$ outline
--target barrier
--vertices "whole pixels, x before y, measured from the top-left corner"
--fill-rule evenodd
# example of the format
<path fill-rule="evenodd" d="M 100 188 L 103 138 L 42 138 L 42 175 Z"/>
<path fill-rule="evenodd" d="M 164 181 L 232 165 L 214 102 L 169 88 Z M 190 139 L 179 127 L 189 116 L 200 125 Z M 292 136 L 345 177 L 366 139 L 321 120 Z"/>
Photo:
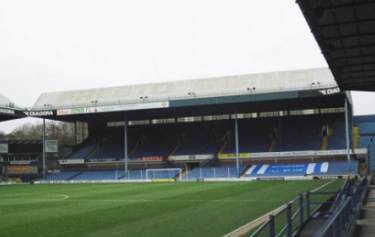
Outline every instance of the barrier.
<path fill-rule="evenodd" d="M 302 230 L 304 226 L 317 212 L 323 204 L 331 206 L 327 214 L 332 214 L 322 226 L 312 237 L 329 237 L 334 236 L 347 237 L 351 236 L 355 222 L 359 216 L 361 204 L 367 191 L 367 177 L 358 182 L 348 182 L 341 188 L 339 192 L 305 192 L 290 202 L 286 204 L 275 214 L 269 216 L 269 220 L 262 224 L 255 232 L 250 235 L 251 237 L 266 236 L 274 237 L 279 236 L 285 236 L 290 237 L 294 236 Z M 333 201 L 328 200 L 329 197 L 335 197 Z"/>
<path fill-rule="evenodd" d="M 151 180 L 142 179 L 138 180 L 129 180 L 124 179 L 120 180 L 71 180 L 53 181 L 43 181 L 45 180 L 39 181 L 35 181 L 34 184 L 100 184 L 109 183 L 107 184 L 114 183 L 150 183 L 153 181 Z"/>
<path fill-rule="evenodd" d="M 60 165 L 66 165 L 79 164 L 83 164 L 85 163 L 84 159 L 67 159 L 65 160 L 60 160 L 58 161 Z"/>
<path fill-rule="evenodd" d="M 239 153 L 239 158 L 245 158 L 243 159 L 250 158 L 254 159 L 259 158 L 268 158 L 299 157 L 308 157 L 329 156 L 346 155 L 348 150 L 342 149 L 338 150 L 319 150 L 303 151 L 299 151 L 277 152 L 270 152 L 248 153 Z M 220 159 L 235 159 L 237 154 L 233 153 L 222 153 L 218 155 L 219 160 Z M 359 149 L 354 149 L 354 153 L 352 150 L 351 152 L 352 156 L 354 154 L 367 154 L 367 148 L 361 148 Z"/>
<path fill-rule="evenodd" d="M 197 155 L 177 155 L 169 156 L 168 160 L 169 159 L 171 161 L 188 161 L 205 160 L 209 160 L 214 158 L 214 155 L 212 154 L 201 154 Z"/>
<path fill-rule="evenodd" d="M 340 195 L 341 202 L 335 206 L 335 211 L 315 234 L 313 237 L 336 237 L 334 236 L 347 237 L 352 236 L 356 222 L 360 215 L 361 208 L 366 195 L 368 191 L 368 181 L 367 177 L 361 181 L 353 185 L 353 187 L 348 190 Z"/>
<path fill-rule="evenodd" d="M 163 157 L 157 156 L 151 156 L 149 157 L 142 157 L 141 160 L 144 161 L 163 161 Z"/>

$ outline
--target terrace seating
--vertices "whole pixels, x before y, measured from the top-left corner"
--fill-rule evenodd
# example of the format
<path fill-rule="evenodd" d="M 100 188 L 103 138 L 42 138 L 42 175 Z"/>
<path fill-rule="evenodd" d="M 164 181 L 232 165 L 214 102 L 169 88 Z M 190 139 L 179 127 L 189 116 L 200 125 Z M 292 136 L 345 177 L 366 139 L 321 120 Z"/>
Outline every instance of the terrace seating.
<path fill-rule="evenodd" d="M 340 122 L 333 123 L 332 127 L 333 131 L 333 133 L 329 138 L 328 149 L 334 150 L 335 149 L 342 149 L 346 147 L 346 142 L 345 135 L 346 137 L 345 127 L 345 123 L 342 121 L 338 121 Z"/>
<path fill-rule="evenodd" d="M 330 163 L 327 174 L 328 173 L 330 175 L 340 175 L 357 174 L 359 169 L 359 162 L 354 160 L 352 160 L 349 166 L 347 161 L 330 162 Z"/>
<path fill-rule="evenodd" d="M 218 166 L 216 167 L 198 167 L 193 169 L 186 172 L 183 178 L 183 179 L 188 180 L 204 179 L 211 178 L 234 178 L 238 177 L 237 172 L 236 166 Z M 240 165 L 240 172 L 241 174 L 244 170 L 246 168 L 242 165 Z"/>
<path fill-rule="evenodd" d="M 71 154 L 70 159 L 83 159 L 87 158 L 91 151 L 92 153 L 93 149 L 94 151 L 95 145 L 92 141 L 87 141 L 82 145 L 75 151 Z"/>
<path fill-rule="evenodd" d="M 85 171 L 80 174 L 73 179 L 74 180 L 114 180 L 118 179 L 123 175 L 123 171 L 111 170 L 107 170 L 103 171 Z"/>
<path fill-rule="evenodd" d="M 180 173 L 176 170 L 167 170 L 163 171 L 159 171 L 155 172 L 149 171 L 147 175 L 148 179 L 175 179 L 179 174 Z"/>
<path fill-rule="evenodd" d="M 45 180 L 50 181 L 58 181 L 69 180 L 73 177 L 79 174 L 79 172 L 74 172 L 62 171 L 64 172 L 59 172 L 48 174 Z"/>
<path fill-rule="evenodd" d="M 239 119 L 239 150 L 246 153 L 299 151 L 329 149 L 345 149 L 345 128 L 342 118 L 328 115 L 320 116 L 294 116 L 273 118 Z M 219 121 L 184 123 L 160 124 L 136 126 L 129 127 L 128 142 L 129 159 L 135 159 L 150 156 L 166 157 L 170 155 L 186 155 L 209 154 L 213 155 L 219 153 L 235 153 L 235 147 L 232 119 Z M 123 129 L 116 127 L 108 127 L 99 135 L 93 136 L 72 154 L 71 158 L 86 158 L 90 153 L 89 161 L 107 161 L 120 160 L 124 158 Z M 327 138 L 326 145 L 322 149 L 322 129 L 326 124 L 333 132 Z"/>

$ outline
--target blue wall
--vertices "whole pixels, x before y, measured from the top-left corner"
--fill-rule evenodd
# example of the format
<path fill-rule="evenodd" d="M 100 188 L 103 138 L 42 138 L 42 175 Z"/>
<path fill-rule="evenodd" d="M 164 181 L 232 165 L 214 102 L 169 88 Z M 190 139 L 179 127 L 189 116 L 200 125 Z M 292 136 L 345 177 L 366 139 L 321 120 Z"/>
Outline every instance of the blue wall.
<path fill-rule="evenodd" d="M 359 126 L 360 137 L 359 144 L 361 148 L 367 148 L 369 145 L 370 164 L 373 171 L 375 171 L 375 115 L 367 115 L 365 116 L 355 116 L 353 122 L 355 126 Z M 372 143 L 371 141 L 372 138 Z"/>

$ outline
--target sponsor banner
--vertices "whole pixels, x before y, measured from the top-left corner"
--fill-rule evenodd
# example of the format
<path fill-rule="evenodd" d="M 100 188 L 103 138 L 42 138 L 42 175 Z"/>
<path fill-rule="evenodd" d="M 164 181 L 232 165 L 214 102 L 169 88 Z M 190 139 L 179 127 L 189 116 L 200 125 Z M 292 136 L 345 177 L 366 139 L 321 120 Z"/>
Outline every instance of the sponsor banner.
<path fill-rule="evenodd" d="M 357 149 L 354 149 L 354 153 L 357 154 L 367 154 L 368 153 L 368 149 L 366 148 L 361 148 Z"/>
<path fill-rule="evenodd" d="M 0 154 L 7 154 L 8 152 L 8 144 L 6 143 L 0 143 Z"/>
<path fill-rule="evenodd" d="M 206 160 L 213 159 L 214 157 L 214 155 L 212 154 L 200 154 L 198 155 L 183 155 L 169 156 L 169 160 L 172 161 L 189 161 Z"/>
<path fill-rule="evenodd" d="M 10 164 L 15 165 L 28 165 L 32 163 L 34 161 L 28 161 L 24 160 L 26 161 L 10 161 Z"/>
<path fill-rule="evenodd" d="M 68 115 L 81 114 L 99 113 L 110 112 L 123 111 L 142 110 L 146 109 L 165 108 L 169 108 L 169 104 L 168 100 L 163 102 L 156 102 L 142 103 L 132 104 L 122 105 L 100 106 L 84 107 L 80 108 L 62 109 L 57 110 L 57 115 L 60 116 Z"/>
<path fill-rule="evenodd" d="M 47 116 L 54 116 L 54 111 L 50 110 L 44 110 L 42 111 L 27 111 L 24 113 L 28 116 L 42 117 Z"/>
<path fill-rule="evenodd" d="M 6 114 L 15 115 L 15 111 L 10 109 L 2 108 L 0 108 L 0 114 Z"/>
<path fill-rule="evenodd" d="M 218 155 L 218 158 L 221 159 L 234 159 L 236 158 L 236 154 L 234 153 L 222 153 Z M 239 153 L 239 158 L 250 158 L 251 154 L 252 153 Z"/>
<path fill-rule="evenodd" d="M 105 163 L 112 162 L 110 163 L 117 161 L 117 159 L 115 158 L 105 158 L 101 159 L 90 159 L 90 162 L 88 163 Z"/>
<path fill-rule="evenodd" d="M 69 159 L 67 160 L 60 160 L 58 161 L 60 165 L 64 165 L 79 164 L 83 164 L 85 163 L 84 159 Z"/>
<path fill-rule="evenodd" d="M 14 165 L 16 166 L 7 166 L 7 169 L 8 175 L 12 175 L 29 174 L 38 174 L 38 167 L 36 166 L 18 165 Z"/>
<path fill-rule="evenodd" d="M 340 93 L 340 91 L 339 87 L 333 87 L 335 88 L 331 88 L 319 90 L 319 92 L 323 95 L 331 95 Z"/>
<path fill-rule="evenodd" d="M 141 160 L 144 161 L 163 161 L 163 158 L 158 156 L 151 156 L 149 157 L 142 157 Z"/>
<path fill-rule="evenodd" d="M 271 174 L 276 175 L 280 174 L 281 175 L 285 173 L 306 173 L 307 165 L 305 164 L 292 164 L 288 165 L 272 165 L 266 170 L 267 174 Z"/>
<path fill-rule="evenodd" d="M 45 143 L 45 152 L 48 153 L 57 153 L 58 151 L 58 141 L 56 140 L 46 140 Z"/>
<path fill-rule="evenodd" d="M 239 156 L 241 158 L 267 158 L 288 157 L 296 157 L 317 156 L 330 156 L 345 155 L 347 154 L 347 150 L 343 149 L 339 150 L 328 150 L 306 151 L 301 151 L 279 152 L 275 152 L 253 153 L 240 153 Z M 234 159 L 236 158 L 236 154 L 234 153 L 223 153 L 218 155 L 219 159 Z M 367 149 L 362 148 L 360 149 L 355 149 L 353 153 L 351 150 L 351 154 L 363 154 L 367 154 Z"/>

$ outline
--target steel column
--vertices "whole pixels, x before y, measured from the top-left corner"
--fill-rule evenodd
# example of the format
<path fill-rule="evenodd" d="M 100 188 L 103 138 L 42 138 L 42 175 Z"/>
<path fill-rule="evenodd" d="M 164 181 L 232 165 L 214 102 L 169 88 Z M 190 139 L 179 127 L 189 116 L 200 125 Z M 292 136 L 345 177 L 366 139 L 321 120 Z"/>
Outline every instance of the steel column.
<path fill-rule="evenodd" d="M 127 179 L 129 178 L 128 175 L 128 124 L 126 119 L 124 122 L 124 168 L 125 176 L 123 176 Z"/>
<path fill-rule="evenodd" d="M 46 122 L 44 118 L 43 121 L 43 129 L 42 134 L 43 132 L 42 137 L 42 166 L 43 178 L 46 178 L 46 150 L 45 146 L 46 140 Z"/>
<path fill-rule="evenodd" d="M 350 144 L 349 125 L 349 104 L 347 99 L 345 99 L 345 121 L 346 139 L 346 148 L 347 152 L 348 170 L 349 170 L 351 166 L 351 161 L 350 152 L 351 148 Z"/>
<path fill-rule="evenodd" d="M 236 159 L 236 163 L 237 177 L 240 177 L 240 169 L 239 152 L 239 139 L 238 122 L 238 117 L 236 112 L 235 117 L 235 145 Z"/>

